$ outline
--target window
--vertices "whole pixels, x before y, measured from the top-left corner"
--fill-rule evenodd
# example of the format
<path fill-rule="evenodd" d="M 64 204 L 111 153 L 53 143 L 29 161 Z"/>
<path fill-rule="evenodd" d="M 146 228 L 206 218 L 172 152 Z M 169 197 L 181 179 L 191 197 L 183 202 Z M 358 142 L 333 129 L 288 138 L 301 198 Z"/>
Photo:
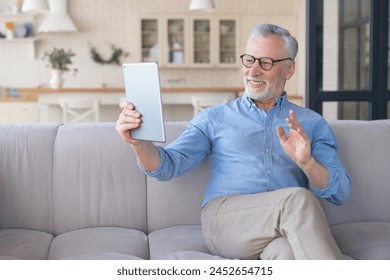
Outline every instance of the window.
<path fill-rule="evenodd" d="M 308 63 L 306 88 L 307 96 L 306 100 L 308 107 L 322 114 L 326 119 L 373 119 L 390 118 L 389 101 L 389 61 L 389 1 L 355 0 L 321 0 L 311 1 L 307 0 L 307 23 Z"/>

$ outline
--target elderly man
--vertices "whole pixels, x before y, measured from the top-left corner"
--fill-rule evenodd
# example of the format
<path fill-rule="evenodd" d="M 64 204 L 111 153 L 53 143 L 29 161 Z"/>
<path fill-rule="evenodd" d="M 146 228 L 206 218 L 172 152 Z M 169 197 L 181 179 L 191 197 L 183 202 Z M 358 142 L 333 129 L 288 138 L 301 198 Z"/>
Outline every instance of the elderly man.
<path fill-rule="evenodd" d="M 117 123 L 117 130 L 124 140 L 130 143 L 136 154 L 140 168 L 148 175 L 160 180 L 168 180 L 175 176 L 179 176 L 201 162 L 207 157 L 211 174 L 202 206 L 202 226 L 205 242 L 211 252 L 224 257 L 246 259 L 266 258 L 271 259 L 343 259 L 342 255 L 330 231 L 318 197 L 339 205 L 348 199 L 350 187 L 350 178 L 338 159 L 336 140 L 329 126 L 323 118 L 315 112 L 290 103 L 284 89 L 286 82 L 294 75 L 298 43 L 286 29 L 270 24 L 260 24 L 253 29 L 247 42 L 245 54 L 241 54 L 245 94 L 233 102 L 208 108 L 194 117 L 183 134 L 165 148 L 159 147 L 150 142 L 133 140 L 130 131 L 142 125 L 142 116 L 131 103 L 121 103 L 122 112 Z"/>

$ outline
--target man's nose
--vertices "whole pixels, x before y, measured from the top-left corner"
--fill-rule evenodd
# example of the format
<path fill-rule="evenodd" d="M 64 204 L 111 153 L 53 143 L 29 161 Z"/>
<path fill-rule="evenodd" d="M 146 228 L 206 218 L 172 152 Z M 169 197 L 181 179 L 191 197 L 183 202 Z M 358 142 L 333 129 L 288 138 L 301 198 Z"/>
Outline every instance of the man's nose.
<path fill-rule="evenodd" d="M 249 70 L 250 75 L 251 74 L 255 74 L 262 73 L 264 70 L 261 68 L 260 63 L 257 59 L 255 62 Z"/>

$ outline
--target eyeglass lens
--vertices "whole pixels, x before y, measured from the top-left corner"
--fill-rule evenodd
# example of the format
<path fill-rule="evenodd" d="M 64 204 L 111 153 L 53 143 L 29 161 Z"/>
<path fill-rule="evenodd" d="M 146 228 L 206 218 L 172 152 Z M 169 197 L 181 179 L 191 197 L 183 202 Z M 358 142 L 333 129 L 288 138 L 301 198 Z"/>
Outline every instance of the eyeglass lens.
<path fill-rule="evenodd" d="M 241 56 L 242 61 L 243 65 L 249 68 L 253 66 L 255 64 L 256 60 L 259 60 L 260 65 L 262 69 L 266 70 L 270 70 L 273 66 L 273 62 L 272 59 L 266 57 L 257 59 L 255 57 L 246 54 L 246 55 Z"/>

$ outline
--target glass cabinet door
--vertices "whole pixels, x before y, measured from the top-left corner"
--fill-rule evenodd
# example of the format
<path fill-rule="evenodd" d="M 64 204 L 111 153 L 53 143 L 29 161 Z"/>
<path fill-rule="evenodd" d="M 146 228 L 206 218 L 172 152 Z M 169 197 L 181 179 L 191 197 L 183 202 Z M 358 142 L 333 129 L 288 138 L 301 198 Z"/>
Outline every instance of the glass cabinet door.
<path fill-rule="evenodd" d="M 185 42 L 184 25 L 184 19 L 169 19 L 167 23 L 168 41 L 168 63 L 173 64 L 181 64 L 185 63 L 185 50 L 184 46 Z"/>
<path fill-rule="evenodd" d="M 197 19 L 193 21 L 193 63 L 196 64 L 209 64 L 211 60 L 211 56 L 210 52 L 211 48 L 210 43 L 210 20 L 206 19 L 201 20 Z"/>
<path fill-rule="evenodd" d="M 159 62 L 161 67 L 196 67 L 200 68 L 219 67 L 238 67 L 237 50 L 238 38 L 237 34 L 238 26 L 237 18 L 227 17 L 196 16 L 168 17 L 158 19 L 153 17 L 141 18 L 141 61 L 145 62 L 152 61 Z"/>
<path fill-rule="evenodd" d="M 141 51 L 142 49 L 141 58 L 142 62 L 151 62 L 149 61 L 158 62 L 159 60 L 159 56 L 158 33 L 158 23 L 157 19 L 141 19 Z"/>
<path fill-rule="evenodd" d="M 219 64 L 235 64 L 237 59 L 236 56 L 236 20 L 219 20 Z"/>

